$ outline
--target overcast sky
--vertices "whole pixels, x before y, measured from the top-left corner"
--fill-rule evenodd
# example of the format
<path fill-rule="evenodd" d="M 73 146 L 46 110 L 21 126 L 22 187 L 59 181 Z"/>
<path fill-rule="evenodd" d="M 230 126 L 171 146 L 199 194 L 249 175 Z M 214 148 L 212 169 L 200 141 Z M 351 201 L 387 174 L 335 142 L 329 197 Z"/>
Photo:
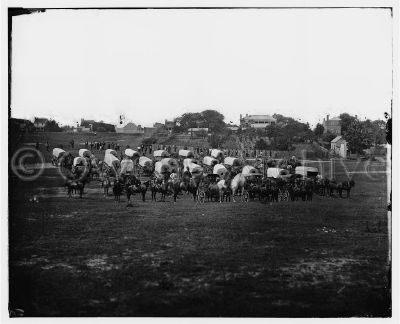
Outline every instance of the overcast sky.
<path fill-rule="evenodd" d="M 50 10 L 46 12 L 14 17 L 12 40 L 12 116 L 20 118 L 52 117 L 64 124 L 72 124 L 81 118 L 102 120 L 116 124 L 120 114 L 141 126 L 151 126 L 154 122 L 177 117 L 183 113 L 214 109 L 224 114 L 227 122 L 238 123 L 240 114 L 271 114 L 278 113 L 300 119 L 314 125 L 327 114 L 333 116 L 346 112 L 373 119 L 383 118 L 383 112 L 389 111 L 392 92 L 392 23 L 389 9 L 225 9 L 221 10 Z"/>

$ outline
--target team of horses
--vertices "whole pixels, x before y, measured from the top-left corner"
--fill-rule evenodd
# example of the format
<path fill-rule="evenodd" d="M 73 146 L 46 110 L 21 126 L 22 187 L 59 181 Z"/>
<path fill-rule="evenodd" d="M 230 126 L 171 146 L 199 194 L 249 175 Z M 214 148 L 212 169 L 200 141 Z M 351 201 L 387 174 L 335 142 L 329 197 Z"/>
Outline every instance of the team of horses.
<path fill-rule="evenodd" d="M 93 156 L 87 159 L 87 164 L 73 166 L 73 156 L 66 153 L 58 163 L 65 170 L 66 178 L 65 186 L 69 197 L 76 193 L 82 198 L 85 186 L 89 181 L 96 180 L 100 181 L 105 198 L 109 195 L 111 188 L 116 202 L 121 202 L 121 196 L 125 195 L 129 206 L 133 195 L 139 194 L 145 202 L 147 190 L 151 190 L 151 201 L 157 201 L 157 194 L 161 195 L 159 200 L 164 202 L 167 196 L 171 196 L 174 202 L 184 193 L 192 195 L 194 201 L 198 202 L 213 201 L 226 202 L 231 201 L 236 202 L 239 196 L 242 201 L 259 199 L 261 201 L 275 201 L 288 200 L 295 201 L 299 200 L 306 201 L 312 201 L 314 194 L 331 197 L 336 194 L 340 197 L 350 197 L 350 192 L 355 184 L 353 180 L 338 182 L 334 179 L 329 179 L 320 177 L 304 179 L 300 178 L 293 174 L 288 177 L 276 178 L 265 178 L 249 175 L 244 175 L 239 168 L 230 168 L 223 176 L 210 177 L 210 174 L 203 173 L 195 175 L 191 174 L 188 169 L 181 172 L 181 176 L 175 173 L 154 174 L 145 180 L 141 180 L 133 174 L 125 174 L 114 177 L 109 176 L 109 169 Z"/>

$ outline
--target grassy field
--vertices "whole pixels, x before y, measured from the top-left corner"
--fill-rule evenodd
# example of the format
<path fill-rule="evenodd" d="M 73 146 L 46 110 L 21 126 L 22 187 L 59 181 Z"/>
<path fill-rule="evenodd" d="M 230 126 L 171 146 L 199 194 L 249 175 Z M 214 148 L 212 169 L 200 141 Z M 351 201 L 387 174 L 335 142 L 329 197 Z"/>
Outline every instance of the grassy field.
<path fill-rule="evenodd" d="M 85 190 L 84 199 L 68 198 L 55 169 L 48 169 L 34 182 L 23 182 L 14 176 L 10 177 L 9 235 L 10 307 L 23 309 L 26 316 L 265 316 L 272 317 L 391 316 L 390 284 L 388 277 L 388 227 L 386 205 L 386 174 L 378 173 L 372 178 L 360 173 L 353 175 L 356 185 L 349 199 L 317 197 L 311 202 L 247 203 L 214 203 L 196 204 L 186 195 L 181 195 L 175 205 L 170 197 L 164 202 L 151 202 L 149 192 L 145 203 L 135 196 L 133 207 L 127 207 L 125 198 L 118 204 L 110 197 L 104 198 L 99 184 L 93 181 Z M 364 171 L 364 164 L 348 163 L 350 171 Z M 338 181 L 345 178 L 343 167 L 336 163 Z M 28 202 L 35 194 L 39 203 Z"/>

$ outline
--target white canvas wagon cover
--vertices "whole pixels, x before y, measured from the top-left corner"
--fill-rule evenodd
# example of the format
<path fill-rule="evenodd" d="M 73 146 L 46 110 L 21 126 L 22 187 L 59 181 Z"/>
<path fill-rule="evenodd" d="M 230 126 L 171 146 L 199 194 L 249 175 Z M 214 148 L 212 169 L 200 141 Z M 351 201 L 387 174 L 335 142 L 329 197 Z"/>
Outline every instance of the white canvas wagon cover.
<path fill-rule="evenodd" d="M 80 157 L 85 157 L 90 158 L 92 154 L 88 149 L 80 149 L 78 154 L 79 154 Z"/>
<path fill-rule="evenodd" d="M 225 166 L 221 164 L 216 164 L 218 165 L 215 165 L 213 170 L 213 174 L 218 174 L 221 178 L 225 176 L 225 175 L 228 171 Z"/>
<path fill-rule="evenodd" d="M 295 168 L 295 174 L 298 174 L 303 176 L 304 177 L 313 177 L 317 176 L 319 172 L 317 168 L 313 167 L 299 166 Z"/>
<path fill-rule="evenodd" d="M 259 173 L 255 167 L 249 165 L 245 165 L 247 166 L 244 166 L 242 170 L 242 174 L 246 176 L 251 175 L 255 175 L 259 174 Z"/>
<path fill-rule="evenodd" d="M 220 150 L 216 149 L 212 149 L 211 152 L 211 157 L 218 159 L 223 157 L 223 152 Z"/>
<path fill-rule="evenodd" d="M 171 172 L 171 169 L 169 165 L 167 164 L 162 164 L 162 162 L 161 161 L 157 161 L 155 164 L 155 173 L 161 175 L 161 174 L 165 174 L 167 172 Z"/>
<path fill-rule="evenodd" d="M 104 163 L 105 163 L 110 167 L 115 167 L 116 169 L 120 168 L 121 164 L 117 157 L 111 154 L 106 154 L 104 159 Z"/>
<path fill-rule="evenodd" d="M 268 168 L 267 171 L 267 177 L 273 178 L 277 178 L 284 175 L 288 175 L 289 173 L 289 171 L 285 169 L 277 168 Z"/>
<path fill-rule="evenodd" d="M 207 165 L 208 166 L 214 166 L 214 165 L 218 164 L 218 160 L 217 160 L 214 158 L 210 156 L 205 156 L 203 159 L 203 164 Z"/>
<path fill-rule="evenodd" d="M 164 150 L 156 150 L 153 152 L 153 156 L 156 157 L 161 158 L 166 157 L 168 156 L 168 152 Z"/>
<path fill-rule="evenodd" d="M 123 159 L 121 162 L 121 172 L 119 173 L 123 174 L 128 173 L 132 173 L 134 169 L 134 164 L 132 160 L 128 159 Z"/>
<path fill-rule="evenodd" d="M 141 155 L 138 152 L 129 148 L 125 150 L 124 154 L 130 158 L 135 159 L 139 157 Z"/>
<path fill-rule="evenodd" d="M 52 152 L 53 156 L 56 156 L 54 157 L 59 158 L 60 156 L 65 154 L 65 150 L 64 150 L 60 148 L 54 148 Z"/>
<path fill-rule="evenodd" d="M 171 172 L 177 172 L 178 168 L 178 163 L 176 159 L 170 158 L 165 158 L 160 161 L 163 165 L 168 165 L 170 168 Z"/>
<path fill-rule="evenodd" d="M 241 164 L 239 159 L 234 157 L 226 157 L 224 160 L 224 164 L 231 166 L 240 166 Z"/>
<path fill-rule="evenodd" d="M 73 161 L 73 165 L 76 166 L 79 164 L 81 164 L 85 166 L 87 165 L 87 162 L 85 158 L 78 156 L 80 157 L 75 157 Z"/>
<path fill-rule="evenodd" d="M 190 158 L 187 158 L 183 160 L 183 166 L 186 171 L 186 168 L 192 164 L 193 162 L 194 161 Z"/>
<path fill-rule="evenodd" d="M 152 167 L 153 163 L 153 161 L 149 158 L 145 156 L 141 156 L 139 159 L 139 165 L 142 167 Z"/>
<path fill-rule="evenodd" d="M 188 150 L 182 150 L 184 149 L 181 150 L 180 149 L 178 153 L 180 157 L 190 158 L 195 156 L 194 155 L 192 151 Z"/>
<path fill-rule="evenodd" d="M 185 171 L 189 168 L 189 172 L 193 175 L 199 175 L 203 172 L 203 168 L 199 165 L 195 163 L 193 163 L 192 159 L 185 159 L 183 162 L 184 167 Z"/>
<path fill-rule="evenodd" d="M 115 150 L 111 149 L 106 149 L 105 154 L 105 155 L 110 154 L 116 157 L 118 157 L 117 152 Z"/>

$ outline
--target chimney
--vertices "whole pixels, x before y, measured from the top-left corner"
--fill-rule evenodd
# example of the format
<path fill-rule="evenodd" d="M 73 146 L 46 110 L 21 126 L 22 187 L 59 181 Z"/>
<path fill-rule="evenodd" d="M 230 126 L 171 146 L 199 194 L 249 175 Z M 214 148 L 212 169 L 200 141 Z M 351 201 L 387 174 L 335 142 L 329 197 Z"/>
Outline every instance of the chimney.
<path fill-rule="evenodd" d="M 326 117 L 326 120 L 329 121 L 329 113 Z"/>
<path fill-rule="evenodd" d="M 242 120 L 242 114 L 240 114 L 240 120 Z"/>
<path fill-rule="evenodd" d="M 246 117 L 248 117 L 248 114 L 246 112 Z"/>

